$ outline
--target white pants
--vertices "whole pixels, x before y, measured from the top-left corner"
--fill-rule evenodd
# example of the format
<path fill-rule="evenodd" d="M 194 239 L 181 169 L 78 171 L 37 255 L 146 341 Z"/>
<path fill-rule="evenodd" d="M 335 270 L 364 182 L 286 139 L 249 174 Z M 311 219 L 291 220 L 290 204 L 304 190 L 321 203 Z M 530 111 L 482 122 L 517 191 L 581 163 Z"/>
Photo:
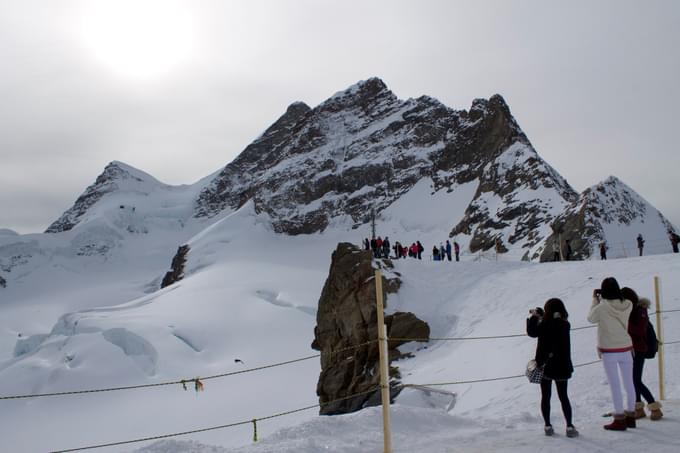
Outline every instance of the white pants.
<path fill-rule="evenodd" d="M 624 412 L 622 393 L 619 377 L 619 370 L 621 374 L 621 380 L 626 393 L 626 406 L 625 410 L 631 412 L 635 411 L 635 390 L 633 380 L 633 364 L 632 351 L 626 352 L 610 352 L 602 354 L 602 358 L 606 375 L 609 383 L 613 401 L 615 414 L 623 414 Z"/>

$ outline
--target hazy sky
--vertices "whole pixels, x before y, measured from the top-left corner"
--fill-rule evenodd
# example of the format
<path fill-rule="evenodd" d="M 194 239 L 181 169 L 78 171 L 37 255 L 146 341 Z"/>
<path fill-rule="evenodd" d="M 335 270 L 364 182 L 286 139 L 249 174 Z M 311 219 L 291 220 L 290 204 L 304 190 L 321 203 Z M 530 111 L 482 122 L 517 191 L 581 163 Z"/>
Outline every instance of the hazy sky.
<path fill-rule="evenodd" d="M 456 109 L 469 108 L 473 99 L 501 93 L 537 151 L 579 191 L 612 175 L 617 175 L 680 226 L 678 195 L 680 108 L 680 1 L 373 1 L 272 0 L 266 1 L 80 0 L 0 0 L 0 226 L 24 233 L 42 231 L 63 212 L 112 160 L 121 160 L 171 184 L 191 183 L 225 166 L 293 102 L 299 100 L 313 106 L 359 80 L 378 75 L 401 99 L 427 94 Z"/>

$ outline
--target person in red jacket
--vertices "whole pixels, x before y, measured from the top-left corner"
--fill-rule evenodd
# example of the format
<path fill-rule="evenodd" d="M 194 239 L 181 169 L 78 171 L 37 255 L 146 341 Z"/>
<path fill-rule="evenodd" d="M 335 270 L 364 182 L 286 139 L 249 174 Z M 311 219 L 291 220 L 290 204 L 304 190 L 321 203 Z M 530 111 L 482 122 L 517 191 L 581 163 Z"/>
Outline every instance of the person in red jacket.
<path fill-rule="evenodd" d="M 628 332 L 633 342 L 634 355 L 633 356 L 633 381 L 635 389 L 636 402 L 635 407 L 635 418 L 638 419 L 646 417 L 642 396 L 646 400 L 651 413 L 650 420 L 658 420 L 663 416 L 660 403 L 655 401 L 653 394 L 642 381 L 642 377 L 647 349 L 648 349 L 647 340 L 648 310 L 651 302 L 645 298 L 639 298 L 635 291 L 627 287 L 621 289 L 622 297 L 629 300 L 633 303 L 633 308 L 630 315 L 628 325 Z"/>

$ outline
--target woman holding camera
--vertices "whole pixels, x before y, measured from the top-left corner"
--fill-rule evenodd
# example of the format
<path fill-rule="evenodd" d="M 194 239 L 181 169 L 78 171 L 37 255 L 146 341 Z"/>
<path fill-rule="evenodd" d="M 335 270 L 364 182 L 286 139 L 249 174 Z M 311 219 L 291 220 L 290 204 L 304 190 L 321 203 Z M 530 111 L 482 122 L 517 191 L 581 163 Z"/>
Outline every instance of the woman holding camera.
<path fill-rule="evenodd" d="M 618 282 L 612 276 L 603 280 L 600 289 L 595 289 L 593 293 L 593 301 L 587 320 L 598 325 L 598 350 L 602 360 L 612 396 L 614 407 L 614 421 L 603 427 L 607 430 L 623 431 L 629 428 L 635 428 L 635 390 L 633 380 L 633 343 L 627 329 L 629 319 L 632 308 L 632 302 L 623 297 Z M 619 373 L 627 396 L 625 410 L 624 410 Z"/>
<path fill-rule="evenodd" d="M 572 423 L 572 410 L 567 391 L 568 381 L 571 377 L 573 372 L 573 367 L 571 359 L 570 334 L 570 325 L 568 321 L 568 314 L 562 301 L 554 297 L 545 303 L 544 309 L 538 307 L 529 311 L 531 315 L 527 320 L 527 334 L 531 337 L 538 339 L 535 357 L 538 366 L 544 366 L 543 378 L 540 384 L 541 392 L 541 410 L 545 425 L 544 431 L 547 436 L 551 436 L 554 432 L 550 419 L 550 407 L 552 383 L 554 380 L 566 423 L 566 437 L 575 437 L 579 435 Z"/>

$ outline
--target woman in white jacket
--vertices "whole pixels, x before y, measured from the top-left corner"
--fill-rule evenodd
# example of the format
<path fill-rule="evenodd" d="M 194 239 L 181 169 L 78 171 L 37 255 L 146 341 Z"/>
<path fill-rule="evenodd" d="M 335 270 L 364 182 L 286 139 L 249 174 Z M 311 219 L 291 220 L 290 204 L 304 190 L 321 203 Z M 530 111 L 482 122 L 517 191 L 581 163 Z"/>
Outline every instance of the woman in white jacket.
<path fill-rule="evenodd" d="M 603 362 L 611 392 L 614 406 L 614 421 L 603 427 L 608 430 L 624 431 L 628 428 L 635 428 L 635 390 L 633 380 L 633 344 L 627 328 L 630 314 L 632 310 L 632 302 L 623 298 L 618 282 L 612 277 L 602 280 L 601 289 L 594 290 L 593 301 L 588 317 L 589 322 L 598 324 L 598 350 Z M 626 406 L 624 411 L 623 400 L 620 381 L 626 391 Z M 619 378 L 619 370 L 621 375 L 621 382 Z"/>

